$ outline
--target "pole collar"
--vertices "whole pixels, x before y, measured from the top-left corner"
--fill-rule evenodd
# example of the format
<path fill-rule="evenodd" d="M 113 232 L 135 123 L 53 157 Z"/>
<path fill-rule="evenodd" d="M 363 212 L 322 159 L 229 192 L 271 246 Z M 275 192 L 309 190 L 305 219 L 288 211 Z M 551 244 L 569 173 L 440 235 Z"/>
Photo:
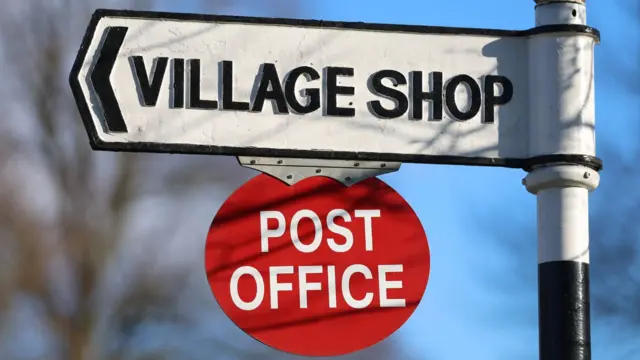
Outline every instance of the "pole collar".
<path fill-rule="evenodd" d="M 536 194 L 544 189 L 555 188 L 580 187 L 592 191 L 598 187 L 600 180 L 600 176 L 598 172 L 590 168 L 579 165 L 553 165 L 536 168 L 524 178 L 522 182 L 529 193 Z"/>

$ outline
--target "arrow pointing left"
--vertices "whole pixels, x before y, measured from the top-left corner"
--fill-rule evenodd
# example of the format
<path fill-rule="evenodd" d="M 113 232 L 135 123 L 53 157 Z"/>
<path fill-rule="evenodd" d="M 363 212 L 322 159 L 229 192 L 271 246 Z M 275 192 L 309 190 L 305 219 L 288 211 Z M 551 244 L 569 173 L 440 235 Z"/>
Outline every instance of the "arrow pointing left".
<path fill-rule="evenodd" d="M 104 40 L 94 67 L 90 75 L 91 81 L 104 115 L 107 131 L 112 132 L 128 132 L 126 124 L 123 118 L 121 110 L 116 97 L 110 80 L 110 76 L 127 32 L 128 27 L 115 26 L 117 27 L 106 27 L 104 34 Z"/>

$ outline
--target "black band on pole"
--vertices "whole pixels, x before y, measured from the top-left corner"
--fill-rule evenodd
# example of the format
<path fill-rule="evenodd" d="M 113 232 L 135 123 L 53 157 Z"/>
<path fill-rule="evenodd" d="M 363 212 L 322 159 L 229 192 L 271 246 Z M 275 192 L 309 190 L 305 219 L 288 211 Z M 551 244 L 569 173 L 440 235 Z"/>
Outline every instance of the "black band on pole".
<path fill-rule="evenodd" d="M 538 264 L 539 319 L 539 342 L 540 360 L 591 360 L 589 278 L 589 264 L 575 261 L 554 261 Z"/>
<path fill-rule="evenodd" d="M 526 159 L 522 169 L 530 173 L 536 166 L 543 166 L 553 164 L 568 164 L 585 166 L 599 172 L 603 169 L 603 161 L 599 158 L 595 156 L 575 154 L 551 154 L 547 155 L 540 155 Z"/>

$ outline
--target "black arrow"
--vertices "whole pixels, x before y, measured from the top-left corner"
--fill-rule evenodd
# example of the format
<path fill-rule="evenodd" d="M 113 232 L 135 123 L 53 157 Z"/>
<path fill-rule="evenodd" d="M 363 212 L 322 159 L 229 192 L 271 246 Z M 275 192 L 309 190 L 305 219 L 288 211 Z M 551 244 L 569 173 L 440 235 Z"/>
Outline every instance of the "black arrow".
<path fill-rule="evenodd" d="M 127 27 L 107 27 L 103 36 L 104 40 L 97 60 L 90 76 L 95 91 L 102 108 L 105 119 L 105 124 L 108 132 L 129 132 L 124 120 L 112 86 L 110 80 L 111 73 L 128 29 Z"/>

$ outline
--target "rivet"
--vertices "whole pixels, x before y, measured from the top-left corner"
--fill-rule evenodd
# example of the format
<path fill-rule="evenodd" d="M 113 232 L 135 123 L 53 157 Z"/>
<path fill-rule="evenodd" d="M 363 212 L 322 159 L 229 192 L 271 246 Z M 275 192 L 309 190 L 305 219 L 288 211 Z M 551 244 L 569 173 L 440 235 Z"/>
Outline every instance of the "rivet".
<path fill-rule="evenodd" d="M 292 179 L 293 176 L 291 175 L 287 175 L 287 179 Z"/>
<path fill-rule="evenodd" d="M 316 172 L 317 173 L 321 173 L 322 170 L 321 169 L 317 169 Z"/>
<path fill-rule="evenodd" d="M 255 160 L 251 160 L 250 163 L 250 164 L 254 164 L 257 162 Z"/>
<path fill-rule="evenodd" d="M 590 173 L 589 172 L 585 172 L 583 176 L 586 180 L 587 179 L 590 177 Z"/>
<path fill-rule="evenodd" d="M 387 167 L 386 166 L 386 163 L 382 163 L 380 166 L 383 168 Z"/>
<path fill-rule="evenodd" d="M 351 177 L 348 176 L 346 177 L 345 178 L 346 181 L 351 181 Z"/>
<path fill-rule="evenodd" d="M 277 164 L 281 164 L 284 162 L 282 160 L 278 160 L 277 163 Z"/>
<path fill-rule="evenodd" d="M 355 163 L 354 165 L 355 167 L 359 167 L 360 165 L 360 163 Z"/>

